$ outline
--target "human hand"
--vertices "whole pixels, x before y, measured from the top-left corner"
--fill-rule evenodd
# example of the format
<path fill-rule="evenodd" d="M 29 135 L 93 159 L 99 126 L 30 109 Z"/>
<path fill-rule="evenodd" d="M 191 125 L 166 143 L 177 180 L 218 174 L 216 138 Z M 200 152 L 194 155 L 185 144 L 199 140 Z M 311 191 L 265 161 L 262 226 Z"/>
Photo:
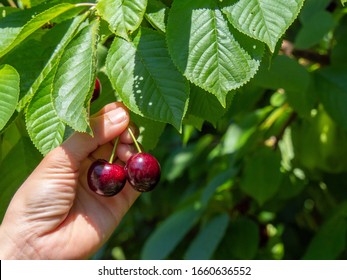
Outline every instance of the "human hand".
<path fill-rule="evenodd" d="M 139 194 L 127 183 L 123 190 L 114 197 L 103 197 L 94 193 L 89 189 L 87 181 L 87 172 L 89 167 L 94 160 L 100 158 L 109 159 L 113 146 L 112 141 L 119 136 L 116 154 L 119 160 L 125 162 L 135 151 L 132 146 L 133 142 L 127 131 L 129 123 L 129 115 L 126 108 L 120 103 L 113 103 L 106 106 L 89 120 L 94 134 L 94 138 L 84 133 L 75 133 L 60 146 L 51 151 L 46 156 L 18 190 L 14 196 L 8 208 L 0 228 L 0 259 L 80 259 L 87 258 L 97 251 L 110 236 Z"/>

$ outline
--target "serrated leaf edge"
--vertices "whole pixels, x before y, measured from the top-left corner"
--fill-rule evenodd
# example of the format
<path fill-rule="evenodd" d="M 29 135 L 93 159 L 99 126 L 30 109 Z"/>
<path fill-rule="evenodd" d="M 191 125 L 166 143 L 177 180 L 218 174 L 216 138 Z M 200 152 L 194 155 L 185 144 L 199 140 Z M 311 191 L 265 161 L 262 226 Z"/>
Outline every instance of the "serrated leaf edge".
<path fill-rule="evenodd" d="M 175 60 L 171 59 L 177 70 L 190 82 L 198 87 L 202 88 L 204 90 L 209 93 L 213 94 L 218 100 L 224 109 L 227 105 L 226 102 L 226 98 L 228 94 L 237 89 L 243 86 L 249 82 L 255 75 L 258 71 L 260 66 L 261 58 L 259 58 L 259 63 L 257 63 L 257 67 L 255 68 L 254 69 L 254 73 L 251 75 L 241 83 L 240 83 L 235 87 L 231 88 L 227 93 L 226 91 L 222 98 L 219 97 L 217 92 L 208 89 L 206 86 L 199 84 L 186 75 L 179 67 L 175 61 Z M 167 34 L 165 37 L 167 47 L 169 45 L 168 38 Z M 240 49 L 244 50 L 237 40 L 234 38 L 235 42 L 240 46 Z M 171 48 L 167 48 L 170 56 L 171 58 L 172 56 L 170 49 Z M 167 28 L 166 35 L 167 33 L 168 35 L 169 31 Z"/>
<path fill-rule="evenodd" d="M 228 15 L 227 17 L 229 22 L 241 33 L 247 36 L 256 40 L 264 43 L 268 46 L 271 53 L 274 53 L 276 46 L 278 43 L 278 42 L 288 29 L 294 22 L 297 18 L 300 13 L 302 8 L 305 1 L 302 1 L 299 8 L 297 13 L 288 24 L 288 27 L 277 37 L 279 38 L 276 43 L 273 47 L 268 44 L 264 40 L 260 40 L 260 39 L 255 37 L 250 34 L 248 34 L 242 30 L 241 30 L 236 26 L 235 26 L 231 20 L 230 21 Z M 225 14 L 224 10 L 222 7 L 221 11 Z M 235 4 L 231 6 L 233 6 L 237 4 L 236 2 Z"/>
<path fill-rule="evenodd" d="M 134 114 L 147 118 L 151 120 L 170 124 L 174 127 L 181 133 L 182 131 L 182 127 L 184 118 L 188 109 L 189 101 L 190 86 L 188 82 L 185 82 L 185 86 L 187 91 L 188 97 L 185 103 L 185 108 L 184 106 L 182 118 L 180 122 L 180 126 L 175 126 L 177 125 L 172 122 L 166 122 L 162 120 L 154 118 L 150 116 L 146 116 L 142 114 L 136 103 L 136 111 L 132 110 L 131 110 Z M 140 29 L 149 30 L 150 30 L 157 33 L 165 38 L 165 43 L 168 54 L 170 59 L 178 73 L 182 73 L 178 68 L 171 58 L 169 51 L 167 47 L 167 43 L 165 34 L 159 31 L 150 29 L 150 28 L 143 27 Z M 109 78 L 111 82 L 112 87 L 115 91 L 117 95 L 120 95 L 112 80 L 108 75 L 108 71 L 106 71 L 107 75 Z M 118 36 L 121 39 L 123 39 L 134 46 L 135 51 L 135 55 L 136 55 L 137 49 L 135 44 L 133 40 L 129 41 L 123 38 Z M 108 52 L 106 59 L 107 62 L 111 56 L 110 52 Z M 125 104 L 127 107 L 131 107 L 129 105 Z M 185 78 L 184 74 L 183 76 L 182 74 L 183 78 Z"/>
<path fill-rule="evenodd" d="M 51 94 L 51 98 L 53 105 L 54 110 L 57 116 L 59 117 L 60 121 L 69 126 L 75 131 L 84 133 L 85 132 L 86 132 L 92 136 L 93 136 L 93 132 L 90 126 L 89 121 L 89 115 L 90 107 L 84 108 L 87 110 L 84 110 L 83 115 L 85 115 L 85 118 L 87 126 L 85 131 L 77 128 L 68 123 L 60 117 L 55 106 L 54 105 L 52 92 L 53 92 L 53 82 L 52 87 Z M 95 27 L 93 27 L 97 30 L 92 31 L 97 35 L 92 37 L 95 39 L 94 45 L 93 43 L 91 43 L 94 50 L 94 56 L 92 59 L 92 65 L 94 65 L 90 68 L 95 70 L 92 74 L 91 72 L 91 77 L 96 77 L 96 70 L 97 56 L 96 52 L 97 48 L 97 43 L 99 39 L 98 32 L 99 25 L 100 21 L 97 19 L 93 22 L 96 22 Z M 89 87 L 89 91 L 86 96 L 85 102 L 87 102 L 88 96 L 91 97 L 90 93 L 93 88 L 94 84 L 92 82 Z M 74 37 L 70 40 L 66 46 L 67 47 L 79 32 L 77 32 Z M 60 60 L 63 55 L 65 51 L 65 48 L 57 62 L 58 63 L 60 63 Z M 57 74 L 58 67 L 56 67 L 54 77 L 54 81 Z"/>

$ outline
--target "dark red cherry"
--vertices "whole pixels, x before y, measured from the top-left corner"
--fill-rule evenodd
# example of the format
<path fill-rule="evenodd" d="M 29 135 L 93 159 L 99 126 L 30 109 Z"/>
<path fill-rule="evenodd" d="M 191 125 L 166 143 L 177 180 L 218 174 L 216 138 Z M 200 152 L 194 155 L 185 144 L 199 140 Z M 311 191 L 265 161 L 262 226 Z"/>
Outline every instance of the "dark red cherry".
<path fill-rule="evenodd" d="M 148 153 L 140 152 L 130 157 L 126 164 L 124 168 L 126 173 L 127 178 L 129 182 L 133 187 L 136 190 L 140 192 L 147 192 L 153 190 L 158 183 L 160 179 L 161 174 L 161 170 L 160 165 L 156 158 Z"/>
<path fill-rule="evenodd" d="M 103 159 L 99 159 L 93 162 L 88 171 L 87 178 L 90 189 L 96 193 L 103 196 L 113 196 L 120 192 L 123 188 L 126 182 L 126 174 L 123 166 L 114 163 L 110 163 Z"/>
<path fill-rule="evenodd" d="M 95 84 L 93 94 L 91 100 L 91 102 L 95 101 L 100 95 L 101 91 L 101 84 L 99 79 L 97 78 L 96 77 Z"/>

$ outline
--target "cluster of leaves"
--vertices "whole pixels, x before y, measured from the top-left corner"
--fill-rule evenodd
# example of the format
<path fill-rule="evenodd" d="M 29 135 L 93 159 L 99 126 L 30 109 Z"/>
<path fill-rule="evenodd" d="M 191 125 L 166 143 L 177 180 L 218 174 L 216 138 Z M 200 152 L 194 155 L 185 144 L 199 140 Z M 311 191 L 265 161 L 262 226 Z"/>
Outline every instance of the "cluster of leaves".
<path fill-rule="evenodd" d="M 275 6 L 268 1 L 261 4 L 257 1 L 219 1 L 213 0 L 191 1 L 175 1 L 169 6 L 162 2 L 142 0 L 134 1 L 100 0 L 97 4 L 74 1 L 53 1 L 37 5 L 40 1 L 28 1 L 32 7 L 26 10 L 2 8 L 3 17 L 0 23 L 0 59 L 2 80 L 6 81 L 1 89 L 4 110 L 1 114 L 1 130 L 5 126 L 15 111 L 25 115 L 25 123 L 30 137 L 37 148 L 44 154 L 62 142 L 67 127 L 77 131 L 90 132 L 88 121 L 91 95 L 98 72 L 105 73 L 118 97 L 133 113 L 153 121 L 164 123 L 157 125 L 158 129 L 169 123 L 181 132 L 184 117 L 192 115 L 202 124 L 205 111 L 199 104 L 213 100 L 216 108 L 224 111 L 232 91 L 248 82 L 258 70 L 264 51 L 264 43 L 273 52 L 281 36 L 298 15 L 304 0 L 279 1 Z M 211 119 L 215 121 L 219 118 L 211 112 Z M 191 91 L 193 83 L 199 90 Z M 193 103 L 188 101 L 197 95 Z"/>
<path fill-rule="evenodd" d="M 163 181 L 159 191 L 141 197 L 114 236 L 97 257 L 120 259 L 124 258 L 139 259 L 347 259 L 347 196 L 345 179 L 347 175 L 346 144 L 347 131 L 343 119 L 347 101 L 342 99 L 347 93 L 345 86 L 346 64 L 345 50 L 347 20 L 344 16 L 346 11 L 341 4 L 333 1 L 306 0 L 298 19 L 284 37 L 279 54 L 271 57 L 265 57 L 255 77 L 235 94 L 228 110 L 217 121 L 209 118 L 215 103 L 210 102 L 204 105 L 206 123 L 198 130 L 193 123 L 183 126 L 183 134 L 179 138 L 173 129 L 166 129 L 155 151 L 163 163 Z M 202 93 L 199 88 L 191 86 L 191 96 L 197 92 Z M 195 104 L 200 102 L 195 94 L 189 101 Z M 213 111 L 214 115 L 220 113 L 221 109 Z"/>
<path fill-rule="evenodd" d="M 142 195 L 114 235 L 96 257 L 160 259 L 169 258 L 203 259 L 306 258 L 341 258 L 346 255 L 347 221 L 347 193 L 341 180 L 347 171 L 347 147 L 342 146 L 347 138 L 347 118 L 344 111 L 347 104 L 346 59 L 344 52 L 347 43 L 344 1 L 313 0 L 139 0 L 59 1 L 0 1 L 0 139 L 1 217 L 16 189 L 46 153 L 61 143 L 74 131 L 90 133 L 88 116 L 109 102 L 120 100 L 128 107 L 141 132 L 141 141 L 145 149 L 152 149 L 163 165 L 163 178 L 157 192 Z M 96 102 L 90 103 L 96 77 L 100 79 L 103 86 L 102 94 Z"/>

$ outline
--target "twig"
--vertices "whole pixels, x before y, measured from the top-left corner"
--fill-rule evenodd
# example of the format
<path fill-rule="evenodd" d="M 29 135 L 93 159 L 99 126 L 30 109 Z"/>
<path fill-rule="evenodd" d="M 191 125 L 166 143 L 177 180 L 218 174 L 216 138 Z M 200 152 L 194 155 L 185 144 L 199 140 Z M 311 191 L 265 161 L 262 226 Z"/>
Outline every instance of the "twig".
<path fill-rule="evenodd" d="M 9 0 L 7 1 L 11 7 L 17 8 L 17 7 L 16 3 L 12 0 Z"/>

